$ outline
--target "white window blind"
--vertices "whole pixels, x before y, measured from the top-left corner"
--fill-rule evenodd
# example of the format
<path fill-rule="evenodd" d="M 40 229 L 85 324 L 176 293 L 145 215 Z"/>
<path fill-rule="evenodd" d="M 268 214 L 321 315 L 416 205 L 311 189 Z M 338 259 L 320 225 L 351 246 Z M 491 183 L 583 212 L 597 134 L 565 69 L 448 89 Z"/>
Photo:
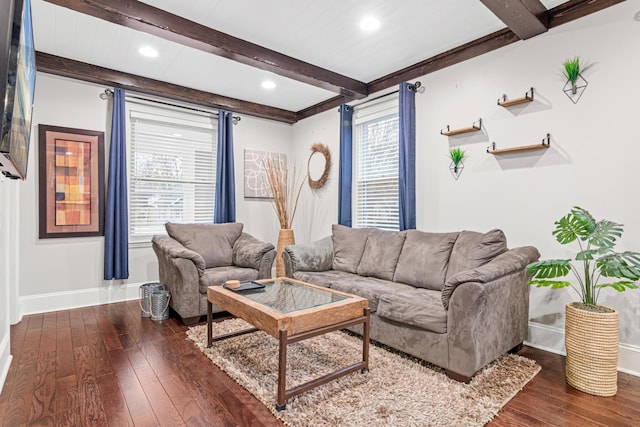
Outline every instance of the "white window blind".
<path fill-rule="evenodd" d="M 214 210 L 217 122 L 213 115 L 176 108 L 151 105 L 127 101 L 129 140 L 129 210 L 130 242 L 149 241 L 152 235 L 166 233 L 164 223 L 169 222 L 200 223 L 212 223 Z"/>
<path fill-rule="evenodd" d="M 399 144 L 398 101 L 397 97 L 387 98 L 374 104 L 369 104 L 362 108 L 356 108 L 354 116 L 355 134 L 354 159 L 353 198 L 353 227 L 372 227 L 389 230 L 399 230 L 399 224 Z"/>

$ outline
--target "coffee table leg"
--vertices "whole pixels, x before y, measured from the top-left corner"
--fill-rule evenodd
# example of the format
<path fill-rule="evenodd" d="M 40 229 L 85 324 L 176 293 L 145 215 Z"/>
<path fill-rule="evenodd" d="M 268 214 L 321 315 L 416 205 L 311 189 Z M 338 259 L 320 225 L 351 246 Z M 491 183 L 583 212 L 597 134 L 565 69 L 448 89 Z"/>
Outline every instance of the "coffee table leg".
<path fill-rule="evenodd" d="M 208 299 L 207 301 L 207 346 L 209 349 L 212 345 L 212 304 Z"/>
<path fill-rule="evenodd" d="M 281 329 L 279 332 L 279 359 L 278 382 L 278 388 L 276 409 L 279 411 L 286 410 L 286 401 L 285 397 L 286 387 L 286 370 L 287 348 L 287 330 Z"/>
<path fill-rule="evenodd" d="M 363 327 L 363 358 L 364 366 L 361 371 L 362 373 L 366 372 L 370 369 L 368 365 L 369 359 L 370 323 L 370 310 L 368 307 L 364 309 L 364 314 L 366 318 Z"/>

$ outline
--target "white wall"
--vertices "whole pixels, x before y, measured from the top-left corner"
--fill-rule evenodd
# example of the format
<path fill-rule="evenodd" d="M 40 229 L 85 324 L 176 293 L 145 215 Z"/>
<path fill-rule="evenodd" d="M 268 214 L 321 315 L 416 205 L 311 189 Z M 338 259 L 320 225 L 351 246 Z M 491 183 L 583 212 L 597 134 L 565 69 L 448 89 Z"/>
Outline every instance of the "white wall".
<path fill-rule="evenodd" d="M 17 255 L 14 251 L 17 246 L 17 239 L 12 220 L 16 219 L 17 206 L 15 204 L 19 182 L 12 181 L 0 176 L 0 390 L 1 392 L 12 358 L 10 351 L 10 333 L 11 313 L 13 309 L 12 288 L 12 282 L 15 278 Z"/>
<path fill-rule="evenodd" d="M 98 97 L 105 87 L 45 74 L 38 73 L 33 117 L 34 129 L 30 154 L 28 179 L 22 183 L 20 190 L 19 265 L 19 279 L 18 289 L 20 305 L 19 316 L 11 322 L 18 322 L 21 315 L 137 298 L 139 284 L 159 279 L 156 257 L 150 246 L 130 248 L 129 257 L 130 278 L 126 281 L 103 282 L 103 237 L 48 239 L 38 239 L 38 152 L 37 125 L 42 124 L 105 131 L 105 150 L 108 154 L 111 103 Z M 245 230 L 258 237 L 275 243 L 278 229 L 276 218 L 269 203 L 263 201 L 245 200 L 243 196 L 243 149 L 248 148 L 287 153 L 291 144 L 291 125 L 243 116 L 238 125 L 234 127 L 237 215 L 237 221 L 245 222 Z M 108 168 L 108 157 L 104 166 Z"/>
<path fill-rule="evenodd" d="M 640 56 L 632 49 L 622 48 L 640 45 L 640 23 L 634 20 L 638 2 L 626 2 L 552 30 L 547 33 L 419 78 L 426 89 L 425 93 L 416 95 L 417 145 L 416 155 L 417 227 L 422 230 L 437 231 L 504 229 L 510 246 L 533 245 L 539 249 L 543 258 L 570 257 L 574 252 L 560 246 L 551 235 L 554 222 L 576 205 L 586 208 L 598 219 L 605 218 L 625 224 L 625 233 L 617 249 L 640 251 L 640 202 L 635 191 L 639 176 L 640 139 L 637 129 L 639 86 L 634 77 L 640 75 Z M 315 140 L 328 144 L 334 152 L 334 169 L 330 186 L 322 196 L 305 198 L 314 209 L 308 209 L 299 236 L 312 241 L 330 233 L 330 223 L 337 220 L 337 175 L 339 144 L 339 113 L 333 110 L 294 124 L 294 151 L 298 153 L 308 149 Z M 564 304 L 577 298 L 569 292 L 531 289 L 531 344 L 563 352 Z M 627 356 L 640 356 L 640 291 L 628 292 L 621 297 L 614 291 L 604 291 L 600 302 L 621 309 L 621 367 L 640 372 L 640 362 L 627 363 Z M 576 55 L 594 65 L 583 74 L 589 84 L 580 101 L 574 105 L 562 91 L 564 81 L 560 73 L 563 60 Z M 486 153 L 487 146 L 493 141 L 502 148 L 539 143 L 547 132 L 551 134 L 551 149 L 498 157 Z M 448 149 L 456 144 L 468 152 L 464 171 L 457 182 L 449 172 Z M 495 102 L 504 92 L 511 98 L 521 97 L 531 86 L 535 87 L 535 102 L 506 110 Z M 456 128 L 469 126 L 480 117 L 484 120 L 483 132 L 448 138 L 439 134 L 446 125 Z"/>

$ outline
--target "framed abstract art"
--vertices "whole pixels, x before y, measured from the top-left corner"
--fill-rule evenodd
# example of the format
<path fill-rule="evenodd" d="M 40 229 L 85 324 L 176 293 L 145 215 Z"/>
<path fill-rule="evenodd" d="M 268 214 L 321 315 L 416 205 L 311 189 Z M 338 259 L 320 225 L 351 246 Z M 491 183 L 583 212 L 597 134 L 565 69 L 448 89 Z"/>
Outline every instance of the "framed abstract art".
<path fill-rule="evenodd" d="M 44 125 L 39 125 L 39 239 L 51 238 L 101 236 L 104 232 L 104 132 Z"/>

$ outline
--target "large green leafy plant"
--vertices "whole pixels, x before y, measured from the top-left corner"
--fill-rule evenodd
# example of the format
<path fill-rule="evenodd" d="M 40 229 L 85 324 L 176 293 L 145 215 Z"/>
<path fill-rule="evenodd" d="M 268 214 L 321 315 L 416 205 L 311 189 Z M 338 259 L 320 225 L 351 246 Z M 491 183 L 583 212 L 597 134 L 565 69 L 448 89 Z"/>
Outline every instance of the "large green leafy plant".
<path fill-rule="evenodd" d="M 567 259 L 557 259 L 540 261 L 528 265 L 528 272 L 532 279 L 528 284 L 540 287 L 550 287 L 556 289 L 571 286 L 580 296 L 585 305 L 596 305 L 601 288 L 612 288 L 619 292 L 638 288 L 637 282 L 640 278 L 640 253 L 627 251 L 619 253 L 613 250 L 617 239 L 622 235 L 623 225 L 607 220 L 596 221 L 588 211 L 576 206 L 566 216 L 555 222 L 556 228 L 552 233 L 560 244 L 568 244 L 577 241 L 580 251 L 575 255 L 575 260 Z M 551 280 L 567 276 L 573 271 L 578 283 L 577 287 L 566 280 Z M 599 285 L 601 277 L 618 280 L 608 281 Z"/>

